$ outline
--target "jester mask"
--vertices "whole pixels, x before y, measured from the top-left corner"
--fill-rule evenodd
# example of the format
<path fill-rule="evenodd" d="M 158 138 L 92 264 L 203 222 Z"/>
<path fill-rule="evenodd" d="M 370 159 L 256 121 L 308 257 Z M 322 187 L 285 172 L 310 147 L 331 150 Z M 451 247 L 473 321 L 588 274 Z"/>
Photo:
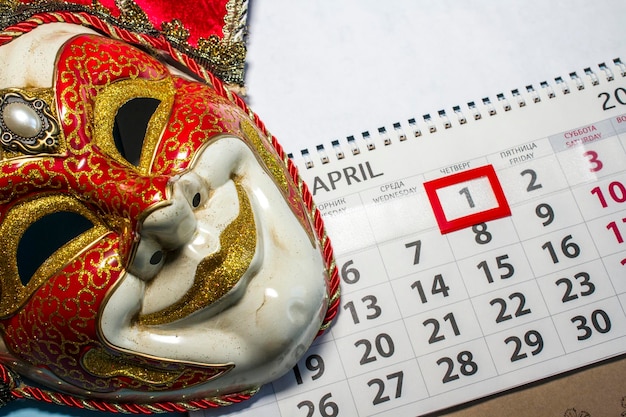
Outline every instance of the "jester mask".
<path fill-rule="evenodd" d="M 51 398 L 56 402 L 94 409 L 121 407 L 132 412 L 173 411 L 172 403 L 191 409 L 218 406 L 248 398 L 259 387 L 288 371 L 332 318 L 338 302 L 337 273 L 321 219 L 295 169 L 273 137 L 269 135 L 255 114 L 212 73 L 220 69 L 194 56 L 194 45 L 177 43 L 146 21 L 142 27 L 130 23 L 141 9 L 131 1 L 113 5 L 25 5 L 0 3 L 6 21 L 0 36 L 0 313 L 0 360 L 5 401 L 15 398 Z"/>

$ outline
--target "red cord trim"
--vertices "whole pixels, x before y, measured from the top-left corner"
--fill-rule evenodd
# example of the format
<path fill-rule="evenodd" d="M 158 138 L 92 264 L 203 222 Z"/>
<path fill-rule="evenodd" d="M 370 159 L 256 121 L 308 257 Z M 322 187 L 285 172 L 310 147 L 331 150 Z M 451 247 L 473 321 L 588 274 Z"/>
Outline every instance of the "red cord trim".
<path fill-rule="evenodd" d="M 71 395 L 51 392 L 43 389 L 23 385 L 11 390 L 11 394 L 17 399 L 32 399 L 48 403 L 95 411 L 105 411 L 113 413 L 132 414 L 150 414 L 193 411 L 201 409 L 215 408 L 238 403 L 249 399 L 257 392 L 255 390 L 208 399 L 197 400 L 185 402 L 159 402 L 147 404 L 121 403 L 111 403 L 106 401 L 82 399 Z M 0 365 L 0 374 L 5 374 L 9 372 L 6 367 Z"/>

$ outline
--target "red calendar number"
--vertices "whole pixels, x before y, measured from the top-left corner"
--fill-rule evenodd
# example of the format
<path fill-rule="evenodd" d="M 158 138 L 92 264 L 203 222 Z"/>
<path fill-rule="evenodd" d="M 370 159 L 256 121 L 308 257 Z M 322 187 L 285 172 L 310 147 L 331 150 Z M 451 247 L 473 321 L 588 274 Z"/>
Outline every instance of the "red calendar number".
<path fill-rule="evenodd" d="M 590 164 L 591 164 L 590 171 L 591 172 L 596 172 L 600 171 L 603 167 L 603 162 L 599 159 L 598 154 L 595 150 L 590 150 L 583 153 L 583 156 L 587 157 Z"/>
<path fill-rule="evenodd" d="M 492 165 L 487 165 L 423 183 L 441 233 L 444 234 L 482 223 L 511 215 L 509 206 L 494 169 Z"/>

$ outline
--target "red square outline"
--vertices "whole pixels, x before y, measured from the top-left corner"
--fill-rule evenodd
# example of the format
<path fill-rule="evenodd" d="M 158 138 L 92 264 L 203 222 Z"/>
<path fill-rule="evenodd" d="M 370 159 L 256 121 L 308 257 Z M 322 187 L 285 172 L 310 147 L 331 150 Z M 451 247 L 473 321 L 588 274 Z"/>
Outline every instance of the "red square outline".
<path fill-rule="evenodd" d="M 471 226 L 511 215 L 511 211 L 492 164 L 480 167 L 461 172 L 426 182 L 423 184 L 441 233 L 444 234 L 459 230 Z M 477 213 L 451 220 L 447 220 L 443 208 L 436 191 L 441 188 L 479 178 L 487 177 L 498 204 L 497 207 Z"/>

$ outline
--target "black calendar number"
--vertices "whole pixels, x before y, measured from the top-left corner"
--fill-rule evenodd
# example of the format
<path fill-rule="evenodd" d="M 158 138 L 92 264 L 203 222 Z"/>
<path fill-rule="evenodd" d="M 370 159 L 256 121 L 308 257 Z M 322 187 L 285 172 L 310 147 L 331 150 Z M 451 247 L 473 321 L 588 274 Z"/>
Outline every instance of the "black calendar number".
<path fill-rule="evenodd" d="M 440 334 L 441 329 L 441 325 L 439 320 L 433 318 L 429 318 L 423 322 L 423 327 L 433 326 L 432 332 L 427 343 L 431 344 L 439 342 L 445 340 L 445 335 Z M 453 313 L 451 312 L 443 316 L 443 321 L 448 323 L 452 330 L 455 336 L 460 336 L 460 331 Z"/>
<path fill-rule="evenodd" d="M 493 237 L 491 233 L 487 229 L 487 223 L 479 223 L 479 224 L 472 226 L 472 230 L 475 234 L 475 239 L 476 243 L 482 245 L 490 243 Z"/>
<path fill-rule="evenodd" d="M 338 404 L 330 400 L 333 394 L 330 393 L 326 393 L 319 401 L 317 409 L 321 417 L 335 417 L 339 415 L 339 409 Z M 316 408 L 314 402 L 307 400 L 305 400 L 297 404 L 298 409 L 306 408 L 307 412 L 306 417 L 314 417 Z"/>
<path fill-rule="evenodd" d="M 313 373 L 310 378 L 314 381 L 322 377 L 325 371 L 325 364 L 323 359 L 320 355 L 316 354 L 312 354 L 306 358 L 304 364 L 307 370 Z M 298 385 L 303 384 L 303 377 L 300 369 L 298 364 L 296 364 L 293 369 L 295 379 Z"/>
<path fill-rule="evenodd" d="M 421 240 L 417 240 L 417 241 L 410 242 L 405 244 L 405 248 L 410 249 L 412 248 L 414 252 L 413 253 L 413 265 L 415 265 L 419 264 L 421 253 L 421 244 L 422 244 Z"/>
<path fill-rule="evenodd" d="M 579 256 L 581 252 L 580 246 L 573 242 L 572 241 L 573 238 L 571 234 L 564 237 L 561 242 L 560 246 L 561 252 L 564 256 L 571 259 L 575 258 Z M 552 242 L 548 241 L 541 245 L 542 249 L 547 250 L 554 264 L 559 263 L 560 259 L 559 253 L 555 249 Z"/>
<path fill-rule="evenodd" d="M 620 105 L 626 105 L 626 89 L 622 87 L 619 87 L 614 90 L 612 94 L 609 92 L 603 92 L 599 93 L 597 97 L 603 99 L 602 107 L 603 111 L 607 111 L 616 107 L 616 103 Z"/>
<path fill-rule="evenodd" d="M 525 307 L 526 299 L 523 293 L 518 292 L 514 292 L 507 297 L 512 304 L 516 304 L 515 310 L 513 314 L 508 314 L 509 306 L 508 302 L 502 298 L 495 298 L 490 301 L 490 305 L 492 306 L 499 305 L 499 311 L 496 318 L 496 323 L 499 323 L 513 319 L 515 317 L 520 317 L 527 314 L 531 314 L 531 309 Z"/>
<path fill-rule="evenodd" d="M 360 278 L 360 273 L 357 268 L 353 266 L 354 262 L 353 260 L 349 260 L 342 266 L 341 271 L 341 277 L 343 281 L 347 284 L 354 284 L 358 282 Z"/>
<path fill-rule="evenodd" d="M 526 191 L 529 192 L 542 188 L 542 184 L 538 182 L 538 177 L 536 171 L 532 169 L 526 169 L 521 172 L 520 175 L 524 177 L 524 176 L 528 176 L 529 178 L 529 182 Z"/>
<path fill-rule="evenodd" d="M 377 318 L 382 314 L 382 310 L 378 303 L 376 296 L 372 295 L 368 295 L 361 298 L 361 302 L 365 305 L 367 314 L 364 316 L 368 320 L 373 320 Z M 344 310 L 350 311 L 354 324 L 359 324 L 360 322 L 359 314 L 357 313 L 357 309 L 353 301 L 349 301 L 343 306 Z"/>
<path fill-rule="evenodd" d="M 382 333 L 377 335 L 372 346 L 372 342 L 366 339 L 361 339 L 354 343 L 354 347 L 364 346 L 365 349 L 359 363 L 362 365 L 375 361 L 379 358 L 376 354 L 383 358 L 390 358 L 395 352 L 395 346 L 391 337 L 387 333 Z M 375 349 L 375 354 L 373 354 L 373 345 Z"/>
<path fill-rule="evenodd" d="M 437 360 L 437 365 L 444 365 L 447 367 L 442 382 L 447 383 L 460 379 L 460 375 L 455 370 L 457 363 L 459 366 L 458 371 L 463 376 L 470 376 L 476 374 L 478 371 L 478 365 L 473 358 L 473 354 L 469 351 L 461 351 L 456 358 L 456 363 L 451 357 L 444 357 Z"/>
<path fill-rule="evenodd" d="M 589 325 L 588 320 L 585 316 L 579 315 L 572 318 L 571 322 L 577 325 L 577 329 L 581 331 L 577 337 L 579 341 L 587 340 L 592 337 L 594 330 L 602 334 L 608 333 L 611 329 L 611 322 L 607 313 L 604 310 L 598 309 L 591 313 L 590 319 L 591 323 L 591 328 Z"/>
<path fill-rule="evenodd" d="M 435 296 L 440 294 L 444 297 L 448 297 L 450 289 L 446 284 L 442 274 L 438 274 L 434 276 L 430 291 L 431 295 Z M 421 280 L 417 280 L 411 284 L 411 288 L 416 290 L 420 298 L 420 301 L 424 304 L 428 302 L 428 299 Z"/>
<path fill-rule="evenodd" d="M 591 278 L 589 274 L 585 272 L 580 272 L 574 275 L 573 280 L 567 277 L 556 280 L 554 285 L 560 286 L 564 286 L 565 290 L 562 299 L 563 304 L 577 299 L 580 297 L 589 296 L 595 292 L 595 285 L 591 282 Z M 578 293 L 574 289 L 575 281 L 581 289 Z"/>
<path fill-rule="evenodd" d="M 374 406 L 391 400 L 390 395 L 384 395 L 387 387 L 386 386 L 385 381 L 379 378 L 375 378 L 367 382 L 368 387 L 377 386 L 377 392 L 372 402 Z M 402 394 L 403 379 L 404 375 L 402 370 L 394 373 L 390 374 L 385 377 L 386 381 L 390 382 L 395 380 L 394 398 L 400 398 Z"/>
<path fill-rule="evenodd" d="M 469 207 L 472 208 L 476 207 L 475 206 L 475 204 L 468 187 L 463 187 L 459 192 L 460 195 L 465 196 Z"/>
<path fill-rule="evenodd" d="M 524 335 L 523 340 L 516 336 L 507 337 L 504 342 L 507 344 L 514 343 L 514 350 L 509 360 L 512 362 L 528 358 L 528 353 L 522 351 L 526 346 L 532 349 L 529 353 L 533 356 L 537 355 L 544 349 L 544 342 L 540 332 L 533 330 L 529 330 Z"/>
<path fill-rule="evenodd" d="M 508 263 L 509 255 L 505 254 L 496 257 L 495 259 L 497 268 L 500 273 L 498 278 L 502 280 L 510 278 L 514 276 L 515 270 L 514 266 L 509 262 Z M 485 259 L 476 265 L 478 269 L 482 269 L 486 276 L 488 283 L 494 283 L 494 277 L 490 269 L 489 264 Z"/>
<path fill-rule="evenodd" d="M 535 212 L 538 217 L 543 220 L 542 225 L 545 227 L 551 224 L 554 220 L 555 215 L 553 208 L 549 204 L 545 203 L 541 203 L 536 206 Z"/>

